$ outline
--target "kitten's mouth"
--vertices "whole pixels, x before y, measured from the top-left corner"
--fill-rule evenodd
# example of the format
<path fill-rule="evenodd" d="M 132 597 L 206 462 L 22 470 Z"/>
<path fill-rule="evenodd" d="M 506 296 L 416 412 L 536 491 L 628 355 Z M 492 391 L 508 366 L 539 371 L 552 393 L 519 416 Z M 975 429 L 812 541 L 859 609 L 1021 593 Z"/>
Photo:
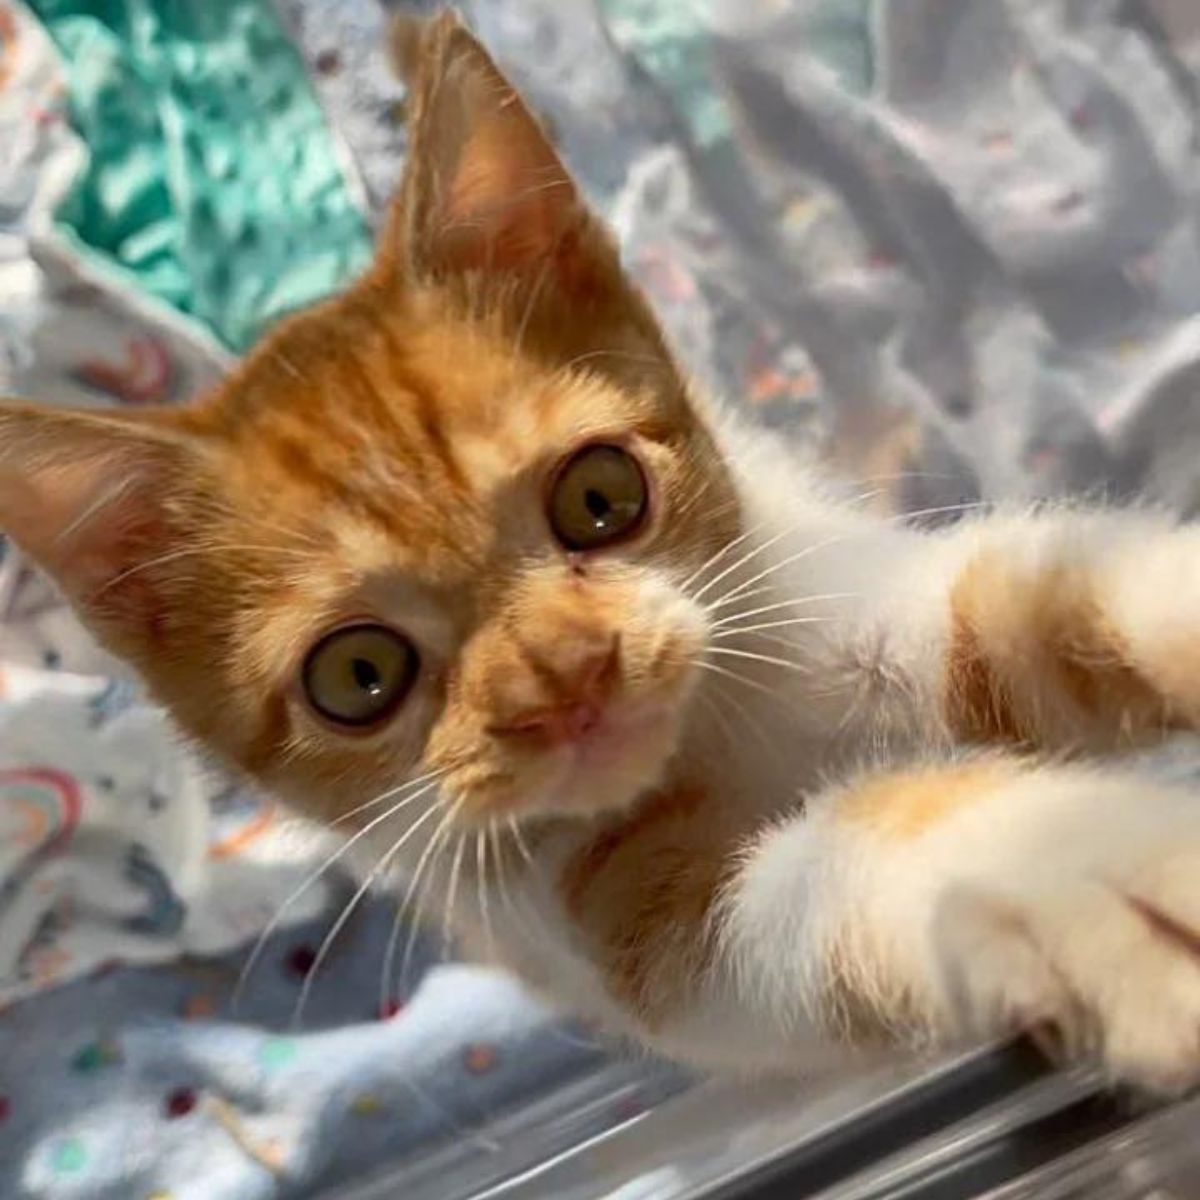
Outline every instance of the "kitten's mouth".
<path fill-rule="evenodd" d="M 662 701 L 633 703 L 599 702 L 579 703 L 521 724 L 492 728 L 491 732 L 507 737 L 525 738 L 532 743 L 539 743 L 548 751 L 567 755 L 579 767 L 617 765 L 624 754 L 640 743 L 661 735 L 672 722 L 673 706 Z"/>
<path fill-rule="evenodd" d="M 556 736 L 547 739 L 544 725 L 531 738 L 535 760 L 529 764 L 533 775 L 511 779 L 512 793 L 491 801 L 514 810 L 582 813 L 622 808 L 659 782 L 677 746 L 680 720 L 679 703 L 660 697 L 630 701 L 615 700 L 570 713 L 555 730 Z"/>
<path fill-rule="evenodd" d="M 580 771 L 618 767 L 639 748 L 650 742 L 660 742 L 673 724 L 671 707 L 661 702 L 605 707 L 594 712 L 565 745 L 573 754 L 573 766 Z"/>
<path fill-rule="evenodd" d="M 596 811 L 623 807 L 659 783 L 678 741 L 678 722 L 676 706 L 659 701 L 607 706 L 578 735 L 556 747 L 558 784 L 552 789 L 560 804 L 573 811 Z"/>

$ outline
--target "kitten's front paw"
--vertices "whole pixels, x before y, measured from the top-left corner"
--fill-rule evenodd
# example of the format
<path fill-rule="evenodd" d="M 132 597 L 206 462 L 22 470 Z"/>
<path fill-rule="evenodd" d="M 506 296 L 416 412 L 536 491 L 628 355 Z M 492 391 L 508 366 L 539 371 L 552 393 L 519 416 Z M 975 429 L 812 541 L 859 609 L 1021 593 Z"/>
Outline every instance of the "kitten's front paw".
<path fill-rule="evenodd" d="M 934 923 L 934 944 L 942 969 L 944 1014 L 956 1031 L 988 1036 L 1020 1030 L 1047 1031 L 1069 1057 L 1098 1057 L 1116 1078 L 1158 1091 L 1176 1092 L 1200 1082 L 1200 838 L 1188 849 L 1174 843 L 1120 865 L 1102 861 L 1067 866 L 1058 882 L 1045 882 L 1024 892 L 959 885 L 943 894 Z M 1099 860 L 1125 857 L 1119 853 L 1096 856 Z"/>

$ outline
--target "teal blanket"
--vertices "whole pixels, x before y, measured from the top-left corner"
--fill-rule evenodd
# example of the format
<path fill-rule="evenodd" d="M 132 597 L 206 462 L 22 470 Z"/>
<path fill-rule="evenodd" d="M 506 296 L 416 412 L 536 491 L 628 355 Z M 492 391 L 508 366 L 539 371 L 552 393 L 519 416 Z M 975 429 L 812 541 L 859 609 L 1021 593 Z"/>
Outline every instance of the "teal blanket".
<path fill-rule="evenodd" d="M 338 163 L 333 142 L 297 51 L 263 0 L 30 0 L 65 59 L 72 122 L 89 147 L 91 161 L 57 215 L 67 235 L 142 288 L 206 324 L 228 347 L 243 349 L 277 318 L 330 292 L 359 270 L 370 252 L 367 228 Z"/>

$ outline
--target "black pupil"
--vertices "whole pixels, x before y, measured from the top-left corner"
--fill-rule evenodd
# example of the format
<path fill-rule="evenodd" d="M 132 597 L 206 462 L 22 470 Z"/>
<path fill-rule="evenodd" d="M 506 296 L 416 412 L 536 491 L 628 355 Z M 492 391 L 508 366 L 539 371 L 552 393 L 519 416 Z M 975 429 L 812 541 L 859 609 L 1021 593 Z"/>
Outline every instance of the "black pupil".
<path fill-rule="evenodd" d="M 354 658 L 352 665 L 352 671 L 355 682 L 359 688 L 372 695 L 378 694 L 381 689 L 382 680 L 378 669 L 374 663 L 363 658 Z"/>
<path fill-rule="evenodd" d="M 584 499 L 585 506 L 590 514 L 599 524 L 604 522 L 612 513 L 612 505 L 607 497 L 597 489 L 591 488 L 586 491 Z"/>

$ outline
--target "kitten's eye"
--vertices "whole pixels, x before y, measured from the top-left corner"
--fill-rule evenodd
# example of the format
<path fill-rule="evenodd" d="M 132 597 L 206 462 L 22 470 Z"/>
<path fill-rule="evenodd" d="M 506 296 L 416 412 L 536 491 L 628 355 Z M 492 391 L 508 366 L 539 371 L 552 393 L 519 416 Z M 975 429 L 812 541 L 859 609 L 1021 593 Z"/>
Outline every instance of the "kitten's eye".
<path fill-rule="evenodd" d="M 581 551 L 595 549 L 631 535 L 641 524 L 647 511 L 647 485 L 639 464 L 629 453 L 614 445 L 593 445 L 583 449 L 567 462 L 555 479 L 549 502 L 548 515 L 554 534 L 566 549 Z"/>
<path fill-rule="evenodd" d="M 405 699 L 416 677 L 419 662 L 416 650 L 407 638 L 381 625 L 361 624 L 339 629 L 325 636 L 310 652 L 304 664 L 302 676 L 307 699 L 317 713 L 336 724 L 359 727 L 375 724 L 392 714 Z"/>

